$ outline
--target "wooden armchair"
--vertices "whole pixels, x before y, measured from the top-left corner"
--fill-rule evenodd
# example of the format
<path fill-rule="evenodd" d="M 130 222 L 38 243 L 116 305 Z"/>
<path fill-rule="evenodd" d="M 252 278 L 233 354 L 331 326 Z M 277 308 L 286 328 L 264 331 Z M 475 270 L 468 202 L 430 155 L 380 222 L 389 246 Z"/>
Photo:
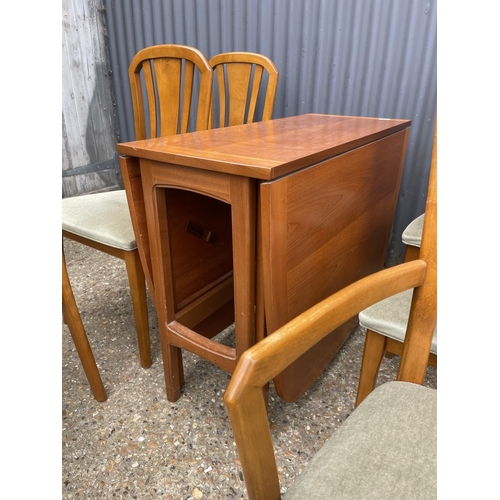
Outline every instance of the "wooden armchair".
<path fill-rule="evenodd" d="M 375 387 L 381 362 L 384 355 L 391 359 L 394 355 L 401 356 L 403 352 L 404 344 L 413 298 L 413 290 L 407 290 L 370 306 L 359 313 L 359 324 L 366 329 L 366 335 L 356 401 L 356 406 L 360 404 Z M 422 214 L 411 222 L 403 232 L 402 239 L 407 246 L 405 257 L 405 263 L 419 258 L 424 228 L 425 214 Z M 434 327 L 427 364 L 437 369 L 437 328 Z M 431 222 L 426 225 L 427 236 L 436 239 L 436 231 L 435 222 Z M 437 309 L 435 295 L 432 301 L 433 310 Z M 434 140 L 434 150 L 436 146 L 436 134 Z M 425 371 L 421 376 L 423 381 Z"/>
<path fill-rule="evenodd" d="M 224 397 L 242 466 L 250 500 L 261 499 L 273 500 L 281 498 L 277 471 L 267 414 L 264 388 L 269 381 L 338 326 L 367 307 L 385 298 L 414 288 L 412 306 L 397 381 L 384 384 L 367 397 L 313 458 L 284 496 L 287 500 L 353 498 L 436 498 L 437 391 L 420 386 L 426 367 L 436 316 L 436 147 L 435 141 L 431 170 L 425 222 L 419 259 L 386 269 L 356 282 L 319 303 L 246 351 L 240 359 Z"/>

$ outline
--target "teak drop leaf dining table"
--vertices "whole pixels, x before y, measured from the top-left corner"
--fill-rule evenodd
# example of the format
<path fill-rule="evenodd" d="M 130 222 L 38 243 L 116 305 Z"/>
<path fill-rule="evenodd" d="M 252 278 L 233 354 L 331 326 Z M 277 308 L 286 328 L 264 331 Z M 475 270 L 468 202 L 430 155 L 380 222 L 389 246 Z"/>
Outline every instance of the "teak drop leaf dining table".
<path fill-rule="evenodd" d="M 120 162 L 141 260 L 158 316 L 168 401 L 178 400 L 183 383 L 182 350 L 187 349 L 232 374 L 241 353 L 316 303 L 349 284 L 383 267 L 392 228 L 411 121 L 402 120 L 316 114 L 307 114 L 243 125 L 118 144 Z M 356 325 L 356 316 L 336 330 L 274 379 L 276 391 L 285 401 L 295 401 L 307 390 L 334 357 Z M 211 339 L 234 322 L 235 348 Z"/>

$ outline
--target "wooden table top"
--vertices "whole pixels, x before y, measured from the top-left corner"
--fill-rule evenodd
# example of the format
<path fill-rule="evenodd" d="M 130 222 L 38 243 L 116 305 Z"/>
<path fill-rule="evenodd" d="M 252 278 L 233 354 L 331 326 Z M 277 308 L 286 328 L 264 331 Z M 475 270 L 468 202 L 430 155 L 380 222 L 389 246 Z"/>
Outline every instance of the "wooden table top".
<path fill-rule="evenodd" d="M 403 120 L 315 114 L 306 114 L 250 124 L 190 133 L 118 144 L 117 149 L 119 153 L 135 157 L 266 180 L 271 180 L 405 129 L 411 125 L 411 120 Z"/>

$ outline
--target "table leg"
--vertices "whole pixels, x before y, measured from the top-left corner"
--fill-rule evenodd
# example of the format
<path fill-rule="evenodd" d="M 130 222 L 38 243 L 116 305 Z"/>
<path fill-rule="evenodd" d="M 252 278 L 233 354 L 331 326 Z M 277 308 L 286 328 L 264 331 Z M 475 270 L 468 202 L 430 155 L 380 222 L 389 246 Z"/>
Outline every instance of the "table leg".
<path fill-rule="evenodd" d="M 233 274 L 234 278 L 235 323 L 236 339 L 236 356 L 238 359 L 241 354 L 255 343 L 255 307 L 256 299 L 255 294 L 256 286 L 256 195 L 255 182 L 250 178 L 234 176 L 231 180 L 231 197 L 234 201 L 232 205 Z"/>
<path fill-rule="evenodd" d="M 256 235 L 256 180 L 247 177 L 222 175 L 212 172 L 198 172 L 173 166 L 165 169 L 151 161 L 151 168 L 144 168 L 142 175 L 143 191 L 155 291 L 155 304 L 158 316 L 167 394 L 168 400 L 173 402 L 180 397 L 183 382 L 182 349 L 187 349 L 232 373 L 241 354 L 255 343 Z M 206 211 L 213 210 L 218 226 L 227 209 L 221 210 L 216 205 L 222 201 L 230 212 L 230 238 L 232 249 L 227 256 L 232 267 L 232 280 L 213 274 L 220 272 L 209 267 L 214 261 L 214 246 L 207 242 L 194 246 L 185 237 L 185 229 L 181 223 L 185 213 L 192 212 L 195 205 L 203 212 L 199 216 L 206 220 Z M 236 337 L 236 346 L 233 350 L 208 339 L 213 335 L 203 331 L 204 320 L 218 319 L 219 313 L 234 296 L 234 318 Z M 190 197 L 194 205 L 184 206 L 184 198 L 174 194 L 176 190 L 199 193 Z M 199 276 L 200 290 L 194 290 L 188 276 Z M 199 194 L 219 201 L 215 203 L 205 203 Z M 195 271 L 185 263 L 189 259 L 196 263 Z M 231 297 L 225 297 L 228 282 L 231 287 Z M 226 243 L 216 253 L 228 248 Z M 223 231 L 220 242 L 225 241 Z M 221 272 L 228 273 L 223 267 Z"/>
<path fill-rule="evenodd" d="M 164 371 L 166 386 L 167 397 L 168 401 L 173 402 L 177 401 L 181 395 L 181 389 L 184 384 L 184 376 L 182 358 L 182 350 L 166 341 L 167 335 L 161 335 L 161 341 Z"/>

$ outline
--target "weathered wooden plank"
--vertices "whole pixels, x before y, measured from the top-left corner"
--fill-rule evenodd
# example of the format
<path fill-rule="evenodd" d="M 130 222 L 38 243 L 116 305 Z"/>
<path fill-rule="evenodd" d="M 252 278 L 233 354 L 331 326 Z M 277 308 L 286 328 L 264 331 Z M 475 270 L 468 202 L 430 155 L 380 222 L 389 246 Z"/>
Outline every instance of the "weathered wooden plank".
<path fill-rule="evenodd" d="M 117 168 L 113 161 L 110 169 L 85 172 L 72 176 L 72 170 L 108 162 L 115 158 L 117 138 L 116 131 L 116 120 L 112 96 L 106 47 L 104 14 L 100 11 L 101 3 L 94 0 L 83 2 L 76 0 L 63 0 L 62 5 L 62 136 L 63 140 L 62 157 L 62 168 L 65 173 L 62 184 L 64 197 L 100 190 L 115 189 L 121 186 Z"/>

